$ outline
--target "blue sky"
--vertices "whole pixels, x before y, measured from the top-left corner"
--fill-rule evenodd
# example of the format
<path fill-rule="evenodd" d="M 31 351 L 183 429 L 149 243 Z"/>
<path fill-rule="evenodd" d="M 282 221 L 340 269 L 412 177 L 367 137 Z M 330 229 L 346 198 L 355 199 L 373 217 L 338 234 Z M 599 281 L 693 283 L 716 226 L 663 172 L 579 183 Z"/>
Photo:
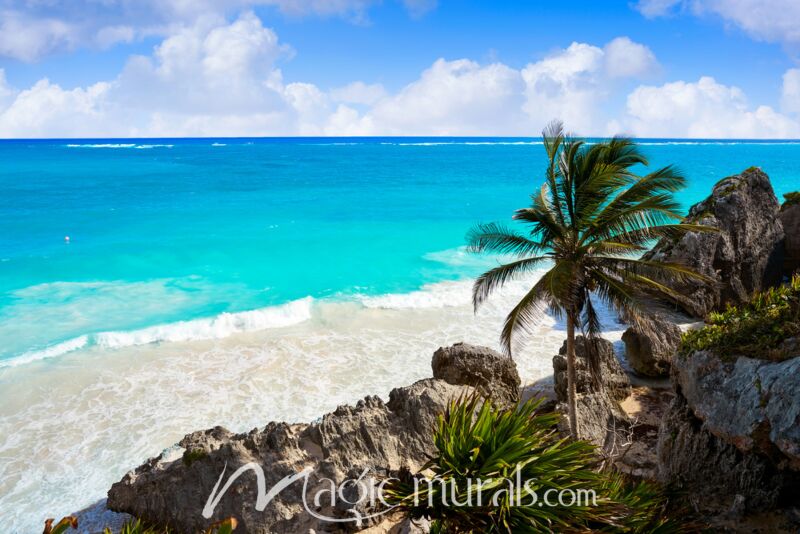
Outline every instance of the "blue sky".
<path fill-rule="evenodd" d="M 663 0 L 572 2 L 445 0 L 175 0 L 39 2 L 0 0 L 0 137 L 254 135 L 534 135 L 550 118 L 565 118 L 568 127 L 588 136 L 623 132 L 641 136 L 789 138 L 800 137 L 800 3 L 795 0 Z"/>

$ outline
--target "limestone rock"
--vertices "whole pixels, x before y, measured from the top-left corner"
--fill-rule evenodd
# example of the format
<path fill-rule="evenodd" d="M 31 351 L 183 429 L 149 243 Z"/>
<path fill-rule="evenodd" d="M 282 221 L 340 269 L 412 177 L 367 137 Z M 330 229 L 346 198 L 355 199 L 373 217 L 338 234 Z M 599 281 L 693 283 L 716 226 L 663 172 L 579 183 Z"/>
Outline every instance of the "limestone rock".
<path fill-rule="evenodd" d="M 489 348 L 461 343 L 457 343 L 449 347 L 440 348 L 434 353 L 432 361 L 433 377 L 452 384 L 473 386 L 485 396 L 491 398 L 499 407 L 510 407 L 516 405 L 520 399 L 520 378 L 513 360 Z"/>
<path fill-rule="evenodd" d="M 622 338 L 625 345 L 626 357 L 632 369 L 638 374 L 650 377 L 661 377 L 669 375 L 670 363 L 680 344 L 681 338 L 681 331 L 679 327 L 662 316 L 657 315 L 641 326 L 632 326 L 625 331 Z"/>
<path fill-rule="evenodd" d="M 631 390 L 630 381 L 615 354 L 612 343 L 599 337 L 595 342 L 598 357 L 600 374 L 599 381 L 611 397 L 616 400 L 621 400 L 630 395 Z M 586 393 L 598 391 L 591 377 L 587 350 L 590 342 L 583 336 L 578 335 L 575 340 L 576 366 L 576 393 Z M 567 369 L 566 340 L 559 351 L 558 355 L 553 358 L 554 376 L 554 386 L 557 397 L 560 402 L 565 402 L 567 398 Z"/>
<path fill-rule="evenodd" d="M 397 523 L 397 519 L 385 516 L 354 522 L 332 523 L 308 513 L 302 502 L 312 503 L 320 488 L 330 490 L 329 478 L 338 488 L 345 480 L 357 480 L 366 472 L 364 487 L 372 491 L 381 479 L 407 468 L 415 473 L 435 452 L 432 437 L 436 419 L 447 407 L 450 401 L 479 390 L 511 403 L 519 399 L 519 379 L 514 362 L 488 349 L 459 344 L 436 352 L 433 367 L 437 378 L 418 381 L 413 385 L 392 390 L 387 403 L 376 397 L 366 397 L 354 406 L 341 406 L 312 424 L 269 423 L 263 428 L 240 434 L 217 427 L 189 434 L 178 444 L 184 449 L 183 456 L 166 452 L 128 473 L 109 490 L 107 505 L 111 510 L 128 513 L 145 521 L 169 527 L 176 533 L 203 531 L 212 521 L 231 516 L 238 518 L 237 534 L 316 533 L 352 531 L 386 532 L 385 525 Z M 219 502 L 211 518 L 204 519 L 201 512 L 221 474 L 225 471 L 224 481 L 237 469 L 251 463 L 262 467 L 264 491 L 308 468 L 307 488 L 302 479 L 289 484 L 260 511 L 255 509 L 258 494 L 257 473 L 250 471 L 242 474 Z M 350 519 L 377 513 L 382 510 L 365 502 L 350 506 L 339 498 L 333 506 L 328 498 L 312 508 L 316 514 L 329 518 Z M 427 525 L 402 522 L 394 528 L 409 532 L 426 532 Z M 350 484 L 346 497 L 351 502 L 359 501 L 358 487 Z"/>
<path fill-rule="evenodd" d="M 318 520 L 306 512 L 302 505 L 304 496 L 302 480 L 293 483 L 280 492 L 261 512 L 255 509 L 258 492 L 255 473 L 244 473 L 218 504 L 212 517 L 204 520 L 201 512 L 221 473 L 226 472 L 225 479 L 237 469 L 251 462 L 262 466 L 266 491 L 284 478 L 310 467 L 306 497 L 310 503 L 320 487 L 327 488 L 322 479 L 329 478 L 338 484 L 349 478 L 358 478 L 365 469 L 375 476 L 390 474 L 405 466 L 415 471 L 433 454 L 432 431 L 436 416 L 445 409 L 449 401 L 473 390 L 468 387 L 452 385 L 440 380 L 428 379 L 392 391 L 388 404 L 377 397 L 367 397 L 353 406 L 341 406 L 318 422 L 310 424 L 269 423 L 266 427 L 241 434 L 234 434 L 220 427 L 188 434 L 180 443 L 187 451 L 182 458 L 173 459 L 167 453 L 150 460 L 113 485 L 108 493 L 108 507 L 115 511 L 123 511 L 146 521 L 171 527 L 177 533 L 201 531 L 213 521 L 232 515 L 240 521 L 236 532 L 255 534 L 307 532 L 313 528 L 317 533 L 339 531 L 342 525 Z M 327 504 L 316 511 L 328 517 L 353 517 L 354 509 L 346 506 L 334 508 Z M 360 529 L 353 523 L 344 523 L 351 530 Z"/>
<path fill-rule="evenodd" d="M 709 197 L 691 208 L 685 222 L 707 225 L 718 229 L 718 233 L 689 233 L 678 239 L 663 238 L 643 258 L 682 264 L 714 279 L 716 283 L 710 284 L 698 281 L 671 284 L 678 296 L 678 304 L 692 316 L 702 317 L 728 303 L 740 303 L 748 300 L 752 292 L 780 283 L 783 274 L 784 232 L 779 216 L 779 205 L 767 175 L 758 168 L 750 168 L 740 174 L 726 178 L 717 183 Z"/>
<path fill-rule="evenodd" d="M 785 235 L 785 274 L 789 275 L 794 272 L 800 270 L 800 204 L 795 204 L 788 207 L 785 203 L 780 212 L 780 217 Z"/>
<path fill-rule="evenodd" d="M 711 352 L 697 351 L 686 357 L 677 358 L 673 363 L 673 381 L 696 418 L 702 421 L 706 430 L 745 453 L 755 452 L 773 459 L 776 464 L 800 471 L 800 378 L 800 355 L 781 362 L 773 362 L 740 357 L 731 362 L 722 361 Z"/>
<path fill-rule="evenodd" d="M 591 378 L 588 356 L 589 341 L 582 336 L 577 336 L 575 341 L 577 409 L 576 417 L 578 438 L 592 442 L 612 455 L 629 426 L 629 419 L 619 405 L 619 401 L 627 397 L 631 391 L 630 381 L 620 364 L 609 341 L 601 338 L 597 339 L 595 347 L 599 360 L 599 388 Z M 556 409 L 564 415 L 560 423 L 560 432 L 565 435 L 569 434 L 567 399 L 567 363 L 566 342 L 562 345 L 558 355 L 553 358 L 554 374 L 554 387 L 559 403 Z"/>
<path fill-rule="evenodd" d="M 765 457 L 758 454 L 744 453 L 733 445 L 709 432 L 703 422 L 697 418 L 682 396 L 677 395 L 665 416 L 659 433 L 658 448 L 658 476 L 661 482 L 682 493 L 689 495 L 693 506 L 703 515 L 725 514 L 734 507 L 741 508 L 740 512 L 763 512 L 782 505 L 791 504 L 800 480 L 796 472 L 779 469 Z"/>

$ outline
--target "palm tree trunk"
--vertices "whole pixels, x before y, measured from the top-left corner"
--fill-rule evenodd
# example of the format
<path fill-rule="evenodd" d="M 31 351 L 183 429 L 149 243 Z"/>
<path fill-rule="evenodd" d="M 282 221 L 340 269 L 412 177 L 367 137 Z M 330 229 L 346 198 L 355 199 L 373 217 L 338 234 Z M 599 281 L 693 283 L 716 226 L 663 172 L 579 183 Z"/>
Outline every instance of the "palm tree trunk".
<path fill-rule="evenodd" d="M 575 345 L 575 322 L 571 314 L 567 314 L 567 370 L 568 402 L 568 409 L 570 433 L 573 438 L 577 439 L 576 391 Z"/>

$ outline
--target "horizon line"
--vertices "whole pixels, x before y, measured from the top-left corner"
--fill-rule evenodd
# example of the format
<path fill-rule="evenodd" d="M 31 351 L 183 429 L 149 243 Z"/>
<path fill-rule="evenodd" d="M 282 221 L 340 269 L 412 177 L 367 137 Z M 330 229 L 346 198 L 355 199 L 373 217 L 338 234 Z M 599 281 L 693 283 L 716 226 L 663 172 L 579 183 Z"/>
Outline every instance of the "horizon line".
<path fill-rule="evenodd" d="M 0 143 L 11 142 L 52 141 L 94 141 L 98 140 L 111 141 L 158 140 L 213 140 L 217 139 L 236 140 L 303 140 L 326 139 L 349 139 L 360 140 L 383 139 L 504 139 L 527 140 L 540 140 L 543 136 L 477 135 L 404 135 L 344 136 L 328 135 L 312 136 L 290 135 L 277 135 L 275 136 L 193 136 L 177 137 L 173 136 L 135 137 L 131 136 L 125 137 L 36 137 L 6 138 L 0 137 Z M 611 136 L 589 136 L 573 135 L 574 139 L 611 139 L 615 137 L 621 137 L 639 141 L 687 141 L 728 142 L 777 142 L 800 143 L 800 138 L 714 138 L 692 137 L 639 137 L 623 135 Z"/>

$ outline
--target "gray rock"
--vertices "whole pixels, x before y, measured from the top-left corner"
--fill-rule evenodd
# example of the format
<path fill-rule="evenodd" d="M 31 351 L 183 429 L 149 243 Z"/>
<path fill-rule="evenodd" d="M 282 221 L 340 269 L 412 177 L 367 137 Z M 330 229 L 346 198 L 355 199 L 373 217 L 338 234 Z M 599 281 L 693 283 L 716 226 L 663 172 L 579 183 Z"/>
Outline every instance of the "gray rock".
<path fill-rule="evenodd" d="M 614 351 L 612 342 L 599 338 L 595 340 L 600 372 L 598 381 L 607 392 L 612 399 L 621 400 L 630 395 L 631 387 L 629 378 L 623 369 Z M 580 335 L 575 338 L 576 368 L 576 393 L 590 393 L 599 391 L 591 376 L 587 350 L 588 340 Z M 566 402 L 567 396 L 567 373 L 566 340 L 559 351 L 558 355 L 553 358 L 554 378 L 554 387 L 559 402 Z"/>
<path fill-rule="evenodd" d="M 607 454 L 613 454 L 630 426 L 629 419 L 618 403 L 631 394 L 630 380 L 622 368 L 614 352 L 612 343 L 602 338 L 595 340 L 600 372 L 599 380 L 595 381 L 591 376 L 587 351 L 589 342 L 582 336 L 577 336 L 575 341 L 576 363 L 576 414 L 578 438 L 591 442 L 604 450 Z M 553 358 L 554 376 L 554 388 L 559 403 L 556 409 L 564 415 L 559 425 L 560 432 L 564 435 L 569 435 L 567 399 L 567 363 L 565 342 L 562 346 L 558 355 Z"/>
<path fill-rule="evenodd" d="M 718 233 L 689 233 L 677 240 L 663 238 L 643 258 L 682 264 L 717 281 L 712 284 L 696 281 L 673 283 L 672 287 L 678 295 L 677 304 L 692 316 L 702 317 L 728 303 L 740 303 L 748 300 L 752 292 L 780 283 L 783 274 L 784 230 L 779 218 L 779 205 L 767 175 L 758 168 L 750 168 L 740 174 L 726 178 L 715 185 L 711 196 L 692 207 L 685 221 L 718 228 Z"/>
<path fill-rule="evenodd" d="M 784 264 L 785 272 L 787 275 L 800 270 L 800 204 L 789 206 L 783 205 L 779 215 L 785 234 L 785 253 L 786 255 Z"/>
<path fill-rule="evenodd" d="M 606 392 L 596 392 L 592 393 L 577 394 L 576 407 L 577 438 L 594 444 L 606 454 L 612 456 L 618 453 L 630 428 L 631 422 L 616 400 L 611 399 Z M 559 421 L 559 432 L 565 436 L 569 435 L 568 407 L 566 403 L 562 403 L 555 407 L 557 411 L 563 415 Z"/>
<path fill-rule="evenodd" d="M 778 464 L 800 471 L 800 378 L 800 356 L 779 363 L 740 357 L 731 362 L 722 361 L 713 353 L 698 351 L 673 361 L 673 381 L 695 416 L 704 423 L 705 429 L 745 453 L 755 452 L 771 458 Z"/>
<path fill-rule="evenodd" d="M 260 512 L 254 509 L 258 492 L 254 473 L 243 474 L 219 503 L 212 518 L 205 520 L 200 514 L 220 474 L 226 469 L 226 478 L 238 468 L 252 461 L 263 467 L 267 491 L 285 477 L 311 467 L 307 494 L 311 503 L 318 488 L 329 488 L 322 479 L 329 478 L 338 484 L 349 478 L 356 478 L 366 469 L 374 476 L 391 474 L 406 466 L 414 472 L 433 454 L 432 431 L 437 415 L 445 409 L 449 401 L 473 390 L 469 387 L 453 385 L 441 380 L 428 379 L 392 391 L 388 404 L 377 397 L 367 397 L 353 406 L 341 406 L 317 423 L 305 424 L 269 423 L 266 427 L 241 434 L 234 434 L 220 427 L 188 434 L 179 444 L 187 450 L 183 458 L 173 459 L 166 454 L 154 458 L 127 474 L 108 491 L 108 506 L 111 510 L 128 513 L 149 522 L 170 527 L 177 532 L 195 532 L 205 529 L 212 521 L 233 515 L 240 521 L 236 532 L 256 534 L 308 532 L 311 528 L 318 533 L 337 530 L 337 525 L 316 519 L 307 513 L 302 506 L 304 493 L 302 480 L 289 485 Z M 318 512 L 330 517 L 353 517 L 354 512 L 368 513 L 376 510 L 343 507 L 333 508 L 324 502 Z M 351 531 L 373 524 L 368 520 L 359 527 L 352 523 L 344 524 Z"/>
<path fill-rule="evenodd" d="M 406 517 L 399 525 L 397 530 L 397 534 L 426 534 L 430 532 L 431 522 L 424 518 L 414 520 Z"/>
<path fill-rule="evenodd" d="M 632 326 L 623 333 L 622 340 L 625 345 L 626 357 L 632 369 L 638 374 L 650 377 L 659 377 L 668 376 L 671 362 L 680 344 L 681 338 L 681 331 L 678 326 L 659 315 L 654 315 L 651 320 L 644 323 L 640 326 Z"/>
<path fill-rule="evenodd" d="M 485 396 L 491 398 L 499 407 L 510 407 L 516 405 L 520 399 L 520 378 L 513 360 L 489 348 L 461 343 L 457 343 L 449 347 L 440 348 L 434 353 L 432 361 L 433 377 L 452 384 L 473 386 Z"/>
<path fill-rule="evenodd" d="M 682 396 L 677 395 L 664 417 L 660 431 L 657 449 L 658 459 L 658 476 L 661 482 L 682 493 L 688 494 L 693 506 L 702 514 L 725 514 L 736 508 L 742 513 L 767 511 L 791 499 L 800 480 L 796 472 L 780 470 L 765 457 L 758 454 L 744 453 L 733 445 L 709 432 L 703 422 L 697 418 Z"/>

